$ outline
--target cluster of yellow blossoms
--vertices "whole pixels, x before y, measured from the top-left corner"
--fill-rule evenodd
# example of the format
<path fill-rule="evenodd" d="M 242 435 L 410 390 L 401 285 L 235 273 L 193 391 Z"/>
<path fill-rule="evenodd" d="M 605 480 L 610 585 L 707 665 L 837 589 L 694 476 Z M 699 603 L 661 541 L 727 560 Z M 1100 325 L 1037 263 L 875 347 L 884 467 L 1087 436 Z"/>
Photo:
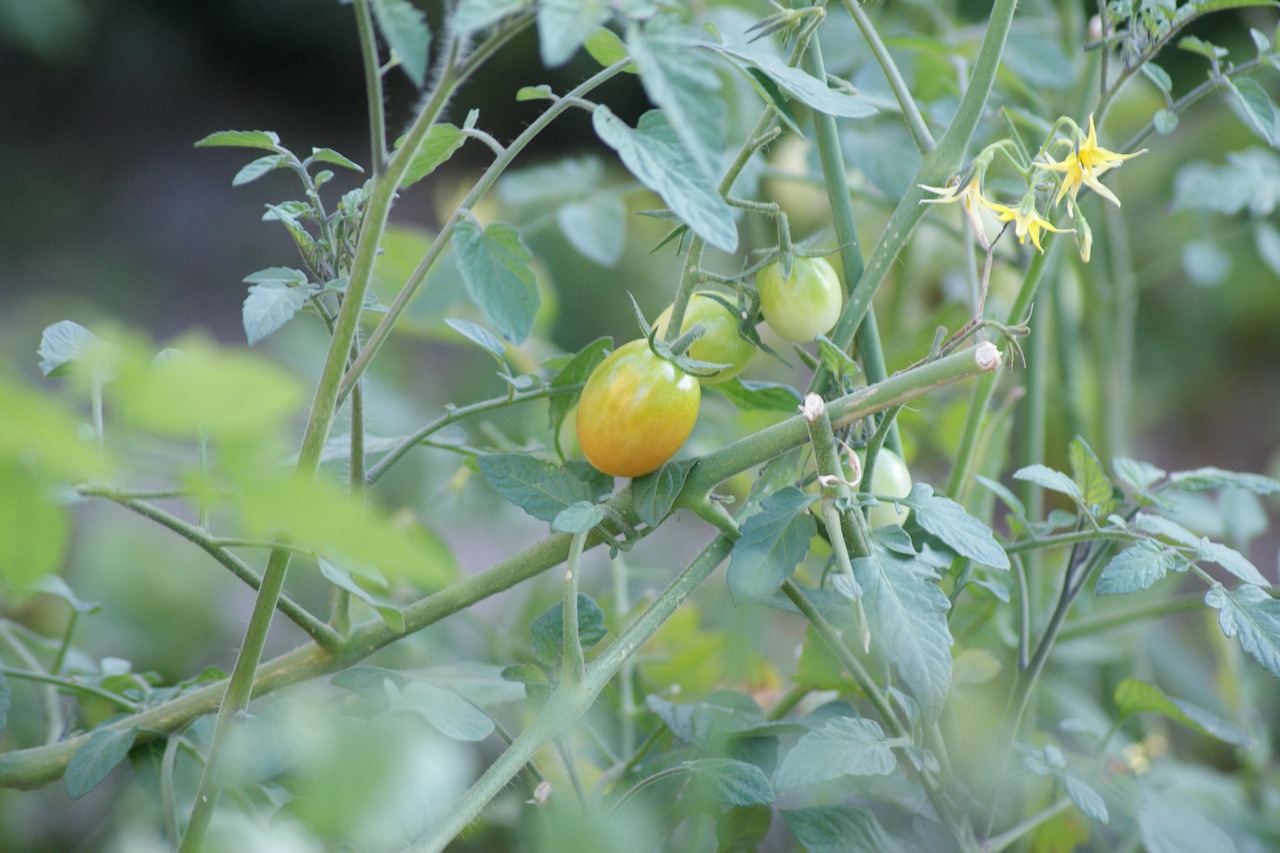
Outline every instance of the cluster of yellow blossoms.
<path fill-rule="evenodd" d="M 1078 228 L 1067 229 L 1057 228 L 1037 211 L 1034 181 L 1017 207 L 990 200 L 983 194 L 982 186 L 986 171 L 997 151 L 1008 151 L 1003 142 L 987 147 L 971 164 L 966 174 L 945 187 L 921 186 L 924 190 L 937 194 L 939 198 L 925 199 L 922 203 L 961 203 L 971 227 L 982 246 L 989 250 L 992 242 L 982 221 L 981 209 L 991 210 L 1001 223 L 1013 222 L 1016 237 L 1021 245 L 1029 238 L 1037 250 L 1042 251 L 1041 232 L 1075 233 L 1082 260 L 1088 262 L 1091 253 L 1092 233 L 1086 220 L 1080 212 L 1077 197 L 1082 186 L 1087 186 L 1103 198 L 1119 206 L 1119 199 L 1098 180 L 1101 175 L 1131 158 L 1146 153 L 1146 148 L 1126 155 L 1102 147 L 1098 144 L 1094 120 L 1090 115 L 1087 134 L 1067 118 L 1059 122 L 1073 130 L 1073 139 L 1058 138 L 1052 145 L 1071 147 L 1069 153 L 1059 162 L 1047 153 L 1051 145 L 1047 145 L 1026 171 L 1039 170 L 1061 174 L 1054 207 L 1069 197 L 1068 215 L 1077 222 Z"/>

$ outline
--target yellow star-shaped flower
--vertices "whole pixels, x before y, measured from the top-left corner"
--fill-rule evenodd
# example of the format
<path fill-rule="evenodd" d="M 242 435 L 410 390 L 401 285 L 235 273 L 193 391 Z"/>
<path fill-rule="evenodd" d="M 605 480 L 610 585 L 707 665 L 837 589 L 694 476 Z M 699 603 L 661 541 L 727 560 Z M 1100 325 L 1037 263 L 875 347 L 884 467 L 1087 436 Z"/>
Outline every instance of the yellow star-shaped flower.
<path fill-rule="evenodd" d="M 1025 244 L 1028 235 L 1037 250 L 1043 252 L 1040 235 L 1042 230 L 1057 233 L 1073 233 L 1074 229 L 1061 229 L 1054 226 L 1038 214 L 1034 207 L 1025 203 L 1016 209 L 1000 203 L 992 202 L 985 202 L 986 206 L 996 213 L 1001 222 L 1013 221 L 1015 225 L 1015 234 L 1020 244 Z"/>
<path fill-rule="evenodd" d="M 1098 145 L 1094 120 L 1092 114 L 1089 119 L 1088 131 L 1084 140 L 1077 143 L 1073 151 L 1061 161 L 1040 162 L 1036 164 L 1039 168 L 1063 173 L 1062 181 L 1054 202 L 1057 206 L 1068 193 L 1074 203 L 1082 185 L 1087 186 L 1099 195 L 1119 207 L 1120 201 L 1109 189 L 1100 183 L 1099 178 L 1105 172 L 1120 165 L 1127 159 L 1146 153 L 1147 149 L 1127 154 L 1115 152 Z"/>
<path fill-rule="evenodd" d="M 962 184 L 958 181 L 945 187 L 936 187 L 920 184 L 920 188 L 938 195 L 938 198 L 922 199 L 921 203 L 934 204 L 946 204 L 959 201 L 975 234 L 984 247 L 990 246 L 980 215 L 981 206 L 990 204 L 981 193 L 981 175 L 974 173 L 968 181 Z"/>

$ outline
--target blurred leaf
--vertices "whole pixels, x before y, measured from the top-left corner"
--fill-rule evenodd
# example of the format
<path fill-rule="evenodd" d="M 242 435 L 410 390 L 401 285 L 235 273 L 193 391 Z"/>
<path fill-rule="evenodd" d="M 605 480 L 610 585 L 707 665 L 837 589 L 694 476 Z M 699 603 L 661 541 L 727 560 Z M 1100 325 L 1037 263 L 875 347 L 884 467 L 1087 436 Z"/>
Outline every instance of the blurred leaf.
<path fill-rule="evenodd" d="M 123 730 L 105 728 L 94 731 L 86 742 L 77 749 L 68 762 L 63 780 L 67 793 L 73 798 L 77 799 L 85 795 L 110 774 L 113 769 L 124 760 L 136 739 L 137 731 L 136 727 Z"/>
<path fill-rule="evenodd" d="M 1169 697 L 1156 686 L 1134 678 L 1127 678 L 1118 685 L 1114 692 L 1114 701 L 1122 718 L 1145 712 L 1153 712 L 1228 743 L 1245 748 L 1253 747 L 1253 739 L 1249 734 L 1209 711 L 1186 701 Z"/>
<path fill-rule="evenodd" d="M 781 813 L 792 833 L 808 853 L 849 853 L 853 851 L 887 851 L 896 849 L 871 810 L 849 806 L 819 806 L 794 809 L 783 809 Z"/>
<path fill-rule="evenodd" d="M 33 585 L 33 590 L 61 599 L 65 602 L 76 612 L 82 615 L 92 614 L 101 610 L 102 606 L 99 602 L 91 602 L 80 599 L 61 577 L 54 575 L 46 575 Z"/>
<path fill-rule="evenodd" d="M 1058 38 L 1053 34 L 1038 27 L 1019 27 L 1015 25 L 1010 32 L 1002 62 L 1034 89 L 1047 89 L 1059 91 L 1070 85 L 1076 74 L 1072 59 L 1066 55 Z"/>
<path fill-rule="evenodd" d="M 61 376 L 66 374 L 72 364 L 86 359 L 91 360 L 104 357 L 104 349 L 113 346 L 85 327 L 72 321 L 64 320 L 46 327 L 43 331 L 37 353 L 41 358 L 39 366 L 44 376 Z"/>
<path fill-rule="evenodd" d="M 562 469 L 523 453 L 485 454 L 475 459 L 478 469 L 487 483 L 506 499 L 535 517 L 548 522 L 553 521 L 562 510 L 579 501 L 594 502 L 594 494 L 587 483 Z"/>
<path fill-rule="evenodd" d="M 607 67 L 628 57 L 629 53 L 625 44 L 619 36 L 611 30 L 605 27 L 599 27 L 584 40 L 584 47 L 594 60 L 603 67 Z M 638 69 L 632 64 L 624 69 L 629 73 L 638 73 Z"/>
<path fill-rule="evenodd" d="M 765 75 L 783 91 L 816 111 L 840 118 L 864 118 L 877 114 L 877 109 L 864 100 L 852 94 L 836 91 L 830 88 L 825 81 L 821 81 L 799 68 L 790 66 L 776 55 L 762 51 L 744 52 L 735 50 L 719 44 L 703 43 L 703 47 L 710 49 L 731 60 L 735 66 L 744 69 L 755 68 Z"/>
<path fill-rule="evenodd" d="M 425 80 L 431 35 L 424 13 L 408 0 L 372 0 L 372 10 L 379 33 L 400 62 L 402 68 L 416 87 L 422 89 Z"/>
<path fill-rule="evenodd" d="M 304 307 L 311 295 L 308 287 L 291 287 L 278 283 L 272 282 L 252 285 L 244 302 L 242 313 L 242 319 L 248 343 L 253 345 L 283 326 L 300 310 Z"/>
<path fill-rule="evenodd" d="M 515 229 L 503 223 L 493 223 L 483 230 L 472 220 L 464 219 L 455 226 L 452 242 L 459 270 L 471 298 L 503 335 L 517 345 L 523 342 L 528 336 L 540 303 L 535 277 L 528 264 L 532 256 Z"/>
<path fill-rule="evenodd" d="M 536 19 L 541 57 L 544 65 L 550 68 L 561 66 L 570 60 L 592 32 L 608 21 L 611 15 L 609 0 L 540 0 Z"/>
<path fill-rule="evenodd" d="M 1204 209 L 1227 214 L 1234 214 L 1246 209 L 1254 218 L 1270 215 L 1280 204 L 1280 159 L 1271 151 L 1259 148 L 1226 154 L 1227 164 L 1219 166 L 1203 162 L 1189 163 L 1180 169 L 1175 180 L 1173 209 Z"/>
<path fill-rule="evenodd" d="M 1200 55 L 1208 59 L 1213 60 L 1224 58 L 1228 53 L 1226 49 L 1194 36 L 1184 36 L 1177 44 L 1179 49 Z"/>
<path fill-rule="evenodd" d="M 1235 96 L 1236 102 L 1252 130 L 1272 147 L 1276 147 L 1276 114 L 1275 107 L 1266 91 L 1258 81 L 1249 77 L 1232 78 L 1223 74 L 1223 82 Z"/>
<path fill-rule="evenodd" d="M 1106 804 L 1102 797 L 1090 786 L 1078 777 L 1072 774 L 1063 774 L 1062 779 L 1066 793 L 1075 805 L 1087 816 L 1094 820 L 1105 824 L 1110 820 Z"/>
<path fill-rule="evenodd" d="M 932 487 L 923 483 L 912 486 L 910 494 L 902 501 L 916 511 L 915 519 L 925 531 L 936 537 L 957 553 L 985 566 L 997 569 L 1007 569 L 1011 566 L 1008 557 L 996 540 L 990 528 L 966 512 L 961 505 L 944 496 L 933 494 Z"/>
<path fill-rule="evenodd" d="M 453 691 L 419 680 L 412 680 L 401 688 L 392 704 L 391 709 L 408 710 L 418 714 L 442 733 L 451 739 L 468 742 L 482 741 L 494 731 L 494 722 L 486 713 Z"/>
<path fill-rule="evenodd" d="M 1254 226 L 1254 235 L 1256 248 L 1259 256 L 1273 274 L 1280 276 L 1280 230 L 1267 222 L 1256 222 Z"/>
<path fill-rule="evenodd" d="M 1177 472 L 1171 475 L 1171 482 L 1176 488 L 1186 491 L 1195 492 L 1226 488 L 1242 488 L 1260 495 L 1280 494 L 1280 481 L 1259 474 L 1233 472 L 1214 467 L 1206 467 L 1187 471 Z"/>
<path fill-rule="evenodd" d="M 1148 463 L 1123 457 L 1119 457 L 1113 460 L 1112 464 L 1113 470 L 1118 478 L 1130 487 L 1135 492 L 1144 493 L 1155 483 L 1166 476 L 1166 471 Z"/>
<path fill-rule="evenodd" d="M 1216 583 L 1206 593 L 1205 604 L 1218 610 L 1219 624 L 1225 636 L 1238 638 L 1241 648 L 1252 656 L 1276 677 L 1280 677 L 1280 602 L 1261 587 L 1246 584 L 1232 591 Z"/>
<path fill-rule="evenodd" d="M 453 26 L 460 35 L 466 35 L 489 27 L 504 18 L 519 12 L 532 5 L 532 0 L 459 0 L 453 15 Z"/>
<path fill-rule="evenodd" d="M 552 665 L 559 661 L 564 642 L 564 629 L 563 601 L 557 603 L 537 617 L 532 624 L 533 650 L 536 657 L 545 664 Z M 589 596 L 583 593 L 577 593 L 577 620 L 579 637 L 583 650 L 591 649 L 608 634 L 603 612 L 597 603 Z"/>
<path fill-rule="evenodd" d="M 53 504 L 28 467 L 17 461 L 0 457 L 0 586 L 11 590 L 24 589 L 39 581 L 41 577 L 60 568 L 69 537 L 70 527 L 65 508 Z"/>
<path fill-rule="evenodd" d="M 251 183 L 269 172 L 288 164 L 289 159 L 286 155 L 272 154 L 255 159 L 241 168 L 233 178 L 231 186 L 236 187 Z"/>
<path fill-rule="evenodd" d="M 448 123 L 437 123 L 430 128 L 414 154 L 411 162 L 400 184 L 400 188 L 407 188 L 429 175 L 439 166 L 450 159 L 455 152 L 466 142 L 467 136 L 457 127 Z M 403 138 L 397 141 L 397 150 L 403 142 Z"/>
<path fill-rule="evenodd" d="M 686 155 L 685 160 L 691 159 L 697 173 L 710 183 L 719 181 L 725 124 L 725 103 L 718 95 L 722 83 L 715 69 L 697 47 L 699 42 L 694 33 L 668 16 L 654 16 L 642 26 L 631 24 L 627 33 L 628 48 L 639 69 L 642 84 L 651 101 L 662 110 Z M 724 249 L 732 252 L 736 245 Z M 691 220 L 690 225 L 698 230 Z"/>
<path fill-rule="evenodd" d="M 554 100 L 556 96 L 548 84 L 544 84 L 536 86 L 526 86 L 519 89 L 516 94 L 516 101 L 523 102 L 538 100 Z"/>
<path fill-rule="evenodd" d="M 855 688 L 856 684 L 849 675 L 845 673 L 844 666 L 811 626 L 806 629 L 805 637 L 796 671 L 792 678 L 797 685 L 816 690 L 835 690 L 843 692 Z"/>
<path fill-rule="evenodd" d="M 600 138 L 618 153 L 624 164 L 641 183 L 658 194 L 670 208 L 710 245 L 723 251 L 732 252 L 738 247 L 738 232 L 732 211 L 711 180 L 697 169 L 686 153 L 674 130 L 660 110 L 652 110 L 644 114 L 634 130 L 602 104 L 593 110 L 593 125 Z"/>
<path fill-rule="evenodd" d="M 617 194 L 604 192 L 595 194 L 584 201 L 567 204 L 560 207 L 557 214 L 559 227 L 572 246 L 585 257 L 604 267 L 614 268 L 621 258 L 625 247 L 626 229 L 626 205 Z"/>
<path fill-rule="evenodd" d="M 634 511 L 641 521 L 653 527 L 657 526 L 670 512 L 683 487 L 693 465 L 692 461 L 685 460 L 681 461 L 673 460 L 665 463 L 657 470 L 634 480 L 631 485 L 631 492 Z"/>
<path fill-rule="evenodd" d="M 1194 240 L 1184 243 L 1181 249 L 1182 266 L 1188 277 L 1194 283 L 1203 287 L 1212 287 L 1222 284 L 1231 272 L 1232 260 L 1230 255 L 1212 242 L 1204 240 Z"/>
<path fill-rule="evenodd" d="M 590 342 L 570 358 L 550 381 L 549 388 L 553 391 L 584 383 L 592 371 L 604 358 L 612 346 L 612 337 L 602 337 Z M 559 432 L 565 418 L 576 404 L 580 396 L 580 388 L 572 393 L 553 393 L 549 399 L 550 425 L 554 435 L 557 448 L 559 447 Z"/>
<path fill-rule="evenodd" d="M 276 133 L 268 131 L 224 131 L 211 134 L 193 144 L 197 147 L 216 147 L 220 146 L 257 148 L 272 151 L 277 151 L 279 147 L 279 137 Z"/>
<path fill-rule="evenodd" d="M 567 507 L 555 516 L 551 524 L 552 530 L 576 535 L 588 532 L 602 521 L 605 516 L 604 509 L 588 501 L 579 501 Z"/>
<path fill-rule="evenodd" d="M 1039 464 L 1035 464 L 1021 469 L 1012 474 L 1014 479 L 1029 481 L 1047 489 L 1065 494 L 1079 505 L 1083 504 L 1084 497 L 1079 488 L 1073 480 L 1063 473 Z"/>
<path fill-rule="evenodd" d="M 952 661 L 950 650 L 953 641 L 946 621 L 951 602 L 934 581 L 936 575 L 931 567 L 917 559 L 907 558 L 877 547 L 873 556 L 852 560 L 855 575 L 864 592 L 863 601 L 873 642 L 890 662 L 927 719 L 936 720 L 944 705 L 950 688 Z"/>
<path fill-rule="evenodd" d="M 1115 555 L 1102 570 L 1095 587 L 1095 595 L 1127 594 L 1148 588 L 1165 577 L 1168 572 L 1176 569 L 1179 564 L 1177 556 L 1153 540 L 1141 540 Z"/>
<path fill-rule="evenodd" d="M 349 169 L 354 171 L 363 173 L 364 169 L 357 163 L 331 148 L 312 148 L 312 158 L 314 161 L 323 162 Z"/>
<path fill-rule="evenodd" d="M 370 606 L 388 626 L 398 634 L 404 634 L 406 627 L 403 612 L 393 604 L 377 597 L 359 585 L 348 571 L 321 557 L 318 561 L 319 570 L 326 579 Z"/>
<path fill-rule="evenodd" d="M 1156 131 L 1162 135 L 1168 135 L 1176 129 L 1179 123 L 1179 117 L 1177 113 L 1167 109 L 1160 109 L 1153 116 L 1152 121 Z M 1148 66 L 1144 65 L 1144 69 Z"/>
<path fill-rule="evenodd" d="M 732 807 L 723 811 L 716 820 L 716 837 L 717 845 L 715 853 L 738 853 L 755 850 L 764 840 L 770 831 L 773 815 L 772 809 L 766 805 L 757 806 Z"/>
<path fill-rule="evenodd" d="M 544 207 L 569 200 L 582 198 L 596 190 L 604 176 L 604 167 L 600 159 L 594 156 L 576 156 L 509 171 L 499 179 L 498 193 L 503 202 L 511 206 L 536 205 Z"/>
<path fill-rule="evenodd" d="M 1146 791 L 1137 810 L 1137 822 L 1142 843 L 1147 853 L 1235 853 L 1236 848 L 1230 836 L 1203 817 L 1200 811 L 1182 797 L 1167 799 Z"/>
<path fill-rule="evenodd" d="M 78 419 L 62 407 L 54 397 L 12 383 L 0 374 L 0 458 L 0 465 L 9 460 L 20 460 L 35 465 L 41 473 L 58 479 L 76 480 L 103 473 L 105 469 L 104 460 L 94 446 L 79 437 Z"/>
<path fill-rule="evenodd" d="M 780 790 L 790 790 L 850 775 L 886 775 L 893 771 L 897 762 L 880 726 L 872 720 L 853 717 L 835 717 L 801 737 L 783 759 L 776 775 L 776 782 Z"/>
<path fill-rule="evenodd" d="M 729 590 L 735 602 L 760 601 L 770 597 L 792 573 L 809 552 L 810 541 L 816 532 L 816 523 L 806 509 L 819 498 L 791 486 L 780 489 L 761 502 L 761 511 L 742 523 L 740 537 L 733 544 L 727 578 Z"/>
<path fill-rule="evenodd" d="M 763 771 L 754 764 L 727 758 L 706 758 L 685 762 L 681 766 L 693 775 L 698 789 L 703 795 L 717 803 L 733 806 L 769 805 L 774 799 L 774 791 Z"/>
<path fill-rule="evenodd" d="M 444 323 L 464 337 L 487 351 L 501 363 L 505 362 L 505 344 L 487 330 L 475 323 L 466 320 L 451 318 L 446 318 Z"/>
<path fill-rule="evenodd" d="M 974 480 L 993 492 L 1008 508 L 1019 516 L 1026 518 L 1026 507 L 1014 493 L 1001 483 L 981 475 L 974 475 Z"/>
<path fill-rule="evenodd" d="M 704 385 L 704 391 L 714 391 L 724 396 L 738 408 L 747 411 L 767 411 L 793 414 L 797 411 L 801 401 L 800 394 L 791 386 L 779 383 L 734 379 Z"/>
<path fill-rule="evenodd" d="M 1163 93 L 1167 95 L 1172 92 L 1172 80 L 1168 74 L 1164 69 L 1152 62 L 1145 62 L 1140 67 L 1142 74 L 1146 77 Z"/>
<path fill-rule="evenodd" d="M 3 673 L 0 673 L 0 732 L 2 734 L 7 726 L 9 709 L 11 700 L 8 682 Z"/>
<path fill-rule="evenodd" d="M 241 350 L 217 347 L 199 339 L 188 339 L 181 344 L 183 355 L 144 369 L 134 369 L 121 377 L 119 392 L 120 408 L 130 422 L 144 429 L 176 437 L 193 436 L 198 430 L 245 434 L 266 432 L 297 410 L 303 402 L 302 388 L 296 378 L 263 357 Z"/>

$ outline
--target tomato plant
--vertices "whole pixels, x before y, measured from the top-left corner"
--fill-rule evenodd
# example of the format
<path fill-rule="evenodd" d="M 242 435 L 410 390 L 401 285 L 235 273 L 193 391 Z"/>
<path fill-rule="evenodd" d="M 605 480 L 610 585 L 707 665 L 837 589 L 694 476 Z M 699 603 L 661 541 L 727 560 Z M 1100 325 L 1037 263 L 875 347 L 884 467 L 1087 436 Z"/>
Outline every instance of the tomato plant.
<path fill-rule="evenodd" d="M 805 343 L 813 340 L 817 335 L 830 331 L 839 317 L 843 302 L 843 293 L 840 282 L 831 264 L 823 258 L 794 257 L 790 277 L 786 277 L 780 259 L 768 264 L 757 273 L 756 284 L 760 296 L 761 310 L 766 323 L 779 337 L 792 342 Z"/>
<path fill-rule="evenodd" d="M 713 383 L 727 380 L 740 374 L 754 357 L 756 346 L 741 336 L 738 331 L 739 318 L 722 303 L 703 292 L 697 292 L 690 299 L 684 317 L 681 332 L 685 332 L 700 322 L 705 330 L 704 334 L 692 344 L 687 352 L 688 356 L 699 361 L 730 365 L 712 375 L 699 377 L 704 382 Z M 663 336 L 670 318 L 672 309 L 669 305 L 659 316 L 654 325 L 658 337 Z"/>
<path fill-rule="evenodd" d="M 869 508 L 867 514 L 869 527 L 874 528 L 889 525 L 903 525 L 911 511 L 904 506 L 896 505 L 886 498 L 905 498 L 910 492 L 912 483 L 909 471 L 905 463 L 899 455 L 886 447 L 882 447 L 875 457 L 875 465 L 871 478 L 870 493 L 881 499 L 879 503 Z"/>
<path fill-rule="evenodd" d="M 637 477 L 654 471 L 675 454 L 689 436 L 697 419 L 701 393 L 699 381 L 652 351 L 647 340 L 640 339 L 625 344 L 603 360 L 590 375 L 583 389 L 576 416 L 579 443 L 588 460 L 599 470 L 614 476 Z"/>

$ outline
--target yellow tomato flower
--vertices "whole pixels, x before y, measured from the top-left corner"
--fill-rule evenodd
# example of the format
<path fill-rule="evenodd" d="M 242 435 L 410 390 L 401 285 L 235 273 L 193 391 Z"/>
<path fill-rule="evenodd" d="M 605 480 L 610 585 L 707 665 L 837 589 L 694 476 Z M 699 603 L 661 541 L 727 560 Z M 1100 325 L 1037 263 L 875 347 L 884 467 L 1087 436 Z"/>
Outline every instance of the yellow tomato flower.
<path fill-rule="evenodd" d="M 1028 235 L 1037 250 L 1043 252 L 1040 235 L 1042 230 L 1057 233 L 1074 233 L 1074 229 L 1061 229 L 1054 226 L 1038 214 L 1029 195 L 1017 209 L 996 202 L 985 202 L 986 206 L 996 213 L 1001 222 L 1013 221 L 1015 225 L 1015 234 L 1020 244 L 1024 244 Z"/>
<path fill-rule="evenodd" d="M 957 181 L 945 187 L 919 185 L 921 189 L 937 194 L 939 198 L 922 199 L 921 203 L 934 204 L 946 204 L 960 201 L 963 209 L 973 231 L 984 248 L 989 248 L 989 243 L 980 213 L 982 206 L 990 204 L 981 193 L 981 172 L 976 172 L 965 182 Z"/>
<path fill-rule="evenodd" d="M 1099 178 L 1105 172 L 1120 165 L 1127 159 L 1146 153 L 1146 149 L 1124 155 L 1098 146 L 1094 118 L 1090 115 L 1087 134 L 1083 142 L 1077 142 L 1072 152 L 1061 161 L 1037 162 L 1036 166 L 1042 169 L 1063 173 L 1062 182 L 1053 204 L 1058 205 L 1068 193 L 1074 204 L 1081 186 L 1086 185 L 1099 195 L 1119 207 L 1120 201 L 1109 189 L 1100 183 Z"/>

